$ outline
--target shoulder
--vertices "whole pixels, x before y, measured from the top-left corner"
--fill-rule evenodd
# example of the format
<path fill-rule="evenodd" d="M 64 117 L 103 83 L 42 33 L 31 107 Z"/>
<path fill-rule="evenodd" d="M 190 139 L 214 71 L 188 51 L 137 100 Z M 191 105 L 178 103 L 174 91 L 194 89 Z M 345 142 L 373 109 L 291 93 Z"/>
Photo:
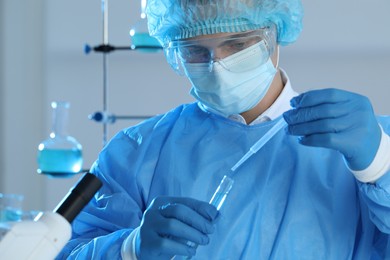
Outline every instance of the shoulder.
<path fill-rule="evenodd" d="M 157 115 L 146 120 L 138 124 L 124 129 L 117 133 L 112 139 L 109 143 L 122 142 L 129 142 L 136 146 L 141 145 L 147 137 L 158 136 L 160 140 L 164 134 L 169 133 L 174 126 L 179 123 L 183 121 L 191 120 L 203 113 L 198 107 L 196 103 L 190 103 L 181 105 L 163 114 Z"/>

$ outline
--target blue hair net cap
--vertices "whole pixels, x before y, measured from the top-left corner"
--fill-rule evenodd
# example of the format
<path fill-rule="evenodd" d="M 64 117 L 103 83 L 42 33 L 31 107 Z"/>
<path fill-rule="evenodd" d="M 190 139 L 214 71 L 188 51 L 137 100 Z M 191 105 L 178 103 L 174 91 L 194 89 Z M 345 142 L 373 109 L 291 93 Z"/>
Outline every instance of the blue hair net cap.
<path fill-rule="evenodd" d="M 217 33 L 239 32 L 257 29 L 273 23 L 277 26 L 277 40 L 280 45 L 287 45 L 295 41 L 298 37 L 302 29 L 303 8 L 300 0 L 192 0 L 149 0 L 146 10 L 150 35 L 158 39 L 161 44 L 165 46 L 172 40 L 184 39 L 201 35 L 205 35 Z"/>

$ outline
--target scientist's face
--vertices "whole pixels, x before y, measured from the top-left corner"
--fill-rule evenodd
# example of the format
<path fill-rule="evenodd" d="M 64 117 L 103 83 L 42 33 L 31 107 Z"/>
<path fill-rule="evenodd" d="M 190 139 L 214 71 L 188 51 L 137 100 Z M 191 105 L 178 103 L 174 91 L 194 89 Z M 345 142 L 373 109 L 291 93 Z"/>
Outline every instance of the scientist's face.
<path fill-rule="evenodd" d="M 240 33 L 222 33 L 197 37 L 177 42 L 176 50 L 186 75 L 192 84 L 191 94 L 205 106 L 227 116 L 248 111 L 255 107 L 266 95 L 275 75 L 277 71 L 270 57 L 273 48 L 262 35 L 263 30 L 257 30 Z"/>

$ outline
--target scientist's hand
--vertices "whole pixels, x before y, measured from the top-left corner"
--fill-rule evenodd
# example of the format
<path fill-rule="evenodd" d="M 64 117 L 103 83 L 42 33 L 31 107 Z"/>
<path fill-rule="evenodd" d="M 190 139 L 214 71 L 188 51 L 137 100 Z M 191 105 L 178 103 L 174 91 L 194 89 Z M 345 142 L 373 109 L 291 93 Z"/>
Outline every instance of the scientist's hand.
<path fill-rule="evenodd" d="M 295 109 L 285 112 L 283 116 L 288 124 L 287 132 L 292 135 L 300 136 L 299 141 L 302 145 L 331 148 L 340 151 L 344 156 L 349 167 L 353 170 L 362 170 L 368 167 L 373 160 L 379 147 L 381 136 L 381 131 L 368 98 L 354 93 L 336 89 L 325 89 L 306 92 L 292 99 L 291 104 Z"/>
<path fill-rule="evenodd" d="M 209 239 L 208 235 L 214 232 L 213 220 L 217 217 L 218 213 L 215 207 L 208 203 L 189 198 L 169 197 L 156 197 L 144 213 L 139 232 L 136 238 L 136 254 L 139 259 L 171 259 L 174 255 L 193 256 L 196 252 L 196 245 L 205 245 L 209 243 Z"/>

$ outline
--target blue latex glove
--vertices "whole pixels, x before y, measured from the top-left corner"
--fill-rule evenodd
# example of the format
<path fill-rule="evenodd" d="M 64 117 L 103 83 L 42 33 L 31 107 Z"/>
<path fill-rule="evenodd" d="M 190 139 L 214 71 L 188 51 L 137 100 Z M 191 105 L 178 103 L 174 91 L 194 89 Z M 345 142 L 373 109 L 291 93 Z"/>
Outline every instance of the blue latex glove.
<path fill-rule="evenodd" d="M 145 212 L 141 223 L 140 230 L 136 238 L 136 254 L 139 259 L 171 259 L 174 255 L 195 256 L 197 245 L 205 245 L 209 243 L 209 239 L 208 235 L 214 232 L 213 220 L 217 217 L 218 213 L 217 209 L 208 203 L 189 198 L 169 197 L 156 197 Z"/>
<path fill-rule="evenodd" d="M 293 98 L 291 101 L 292 110 L 285 112 L 283 116 L 288 124 L 287 132 L 292 135 L 300 136 L 299 141 L 302 145 L 330 148 L 340 151 L 343 154 L 350 169 L 355 170 L 362 170 L 368 167 L 373 160 L 379 147 L 381 136 L 381 131 L 375 116 L 370 102 L 367 97 L 341 90 L 335 89 L 318 90 L 310 91 Z"/>

